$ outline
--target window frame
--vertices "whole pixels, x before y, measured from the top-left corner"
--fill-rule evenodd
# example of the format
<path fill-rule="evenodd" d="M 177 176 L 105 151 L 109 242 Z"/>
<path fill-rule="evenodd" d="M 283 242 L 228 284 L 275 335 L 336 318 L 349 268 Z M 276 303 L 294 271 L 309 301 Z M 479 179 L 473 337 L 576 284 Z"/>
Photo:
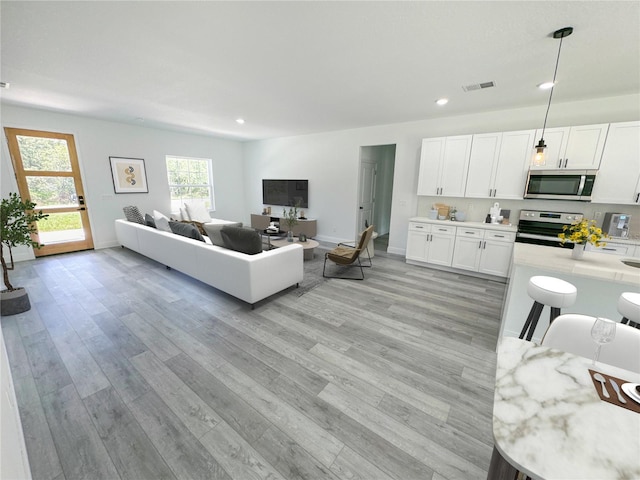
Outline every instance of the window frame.
<path fill-rule="evenodd" d="M 215 197 L 213 171 L 213 162 L 211 158 L 195 157 L 180 155 L 171 155 L 167 154 L 165 157 L 165 166 L 167 174 L 167 182 L 170 192 L 170 198 L 171 208 L 174 209 L 172 190 L 173 188 L 182 187 L 192 188 L 195 187 L 204 187 L 208 188 L 210 193 L 209 198 L 210 206 L 206 208 L 212 212 L 216 210 L 215 201 Z M 171 171 L 168 164 L 170 160 L 202 161 L 206 163 L 209 183 L 207 184 L 193 184 L 189 183 L 183 184 L 171 183 Z M 181 197 L 181 203 L 180 207 L 184 207 L 184 202 L 195 200 L 192 197 L 188 198 Z"/>

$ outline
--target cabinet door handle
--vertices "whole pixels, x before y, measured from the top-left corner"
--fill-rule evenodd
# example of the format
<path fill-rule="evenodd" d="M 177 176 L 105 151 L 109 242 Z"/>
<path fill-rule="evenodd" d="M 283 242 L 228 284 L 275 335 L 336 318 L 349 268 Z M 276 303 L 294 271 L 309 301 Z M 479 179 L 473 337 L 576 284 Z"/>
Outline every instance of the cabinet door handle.
<path fill-rule="evenodd" d="M 466 231 L 463 233 L 470 234 L 475 234 L 475 232 Z"/>
<path fill-rule="evenodd" d="M 482 240 L 480 240 L 479 243 L 479 247 L 477 248 L 481 249 L 482 245 Z"/>
<path fill-rule="evenodd" d="M 483 244 L 483 249 L 486 249 L 486 241 L 484 241 Z"/>
<path fill-rule="evenodd" d="M 638 202 L 640 199 L 640 193 L 638 193 L 636 194 L 635 203 L 639 203 Z"/>
<path fill-rule="evenodd" d="M 558 168 L 562 168 L 562 158 L 560 158 L 558 164 Z"/>
<path fill-rule="evenodd" d="M 497 235 L 496 233 L 495 237 L 498 238 L 504 238 L 504 235 Z"/>
<path fill-rule="evenodd" d="M 421 225 L 417 225 L 415 226 L 414 227 L 414 228 L 418 229 L 422 229 L 425 228 Z"/>
<path fill-rule="evenodd" d="M 438 230 L 443 232 L 447 232 L 447 229 L 439 228 Z"/>
<path fill-rule="evenodd" d="M 565 159 L 564 168 L 567 168 L 568 160 L 568 158 Z"/>
<path fill-rule="evenodd" d="M 492 196 L 496 197 L 497 193 L 497 189 L 494 189 L 494 195 Z"/>
<path fill-rule="evenodd" d="M 610 248 L 604 247 L 601 249 L 609 251 L 616 251 L 616 249 L 614 248 Z"/>

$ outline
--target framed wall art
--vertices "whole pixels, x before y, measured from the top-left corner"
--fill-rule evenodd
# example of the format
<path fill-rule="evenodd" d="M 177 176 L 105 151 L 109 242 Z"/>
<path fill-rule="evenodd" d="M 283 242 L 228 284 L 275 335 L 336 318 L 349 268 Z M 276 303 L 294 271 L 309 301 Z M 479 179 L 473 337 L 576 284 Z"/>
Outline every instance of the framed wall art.
<path fill-rule="evenodd" d="M 144 159 L 120 157 L 116 157 L 110 156 L 111 170 L 115 193 L 148 193 L 148 189 Z"/>

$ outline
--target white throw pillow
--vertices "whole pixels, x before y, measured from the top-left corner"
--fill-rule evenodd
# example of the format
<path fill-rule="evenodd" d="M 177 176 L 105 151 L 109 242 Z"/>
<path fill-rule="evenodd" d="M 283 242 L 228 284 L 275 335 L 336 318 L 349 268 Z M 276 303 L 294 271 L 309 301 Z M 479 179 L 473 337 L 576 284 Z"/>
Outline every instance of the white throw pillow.
<path fill-rule="evenodd" d="M 211 221 L 211 217 L 203 202 L 195 202 L 193 203 L 185 203 L 185 207 L 188 215 L 188 219 L 194 221 L 202 222 L 203 223 Z"/>
<path fill-rule="evenodd" d="M 163 231 L 171 232 L 171 229 L 168 222 L 169 222 L 169 218 L 160 212 L 156 210 L 153 210 L 153 217 L 156 224 L 156 228 Z"/>

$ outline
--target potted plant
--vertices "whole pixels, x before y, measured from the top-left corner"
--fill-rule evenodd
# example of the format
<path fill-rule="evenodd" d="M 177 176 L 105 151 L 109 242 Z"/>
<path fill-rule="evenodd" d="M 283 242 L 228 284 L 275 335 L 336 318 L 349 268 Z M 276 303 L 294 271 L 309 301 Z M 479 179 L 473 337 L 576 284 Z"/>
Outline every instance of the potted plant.
<path fill-rule="evenodd" d="M 298 203 L 288 210 L 284 209 L 283 212 L 283 218 L 288 227 L 287 240 L 292 243 L 293 239 L 293 227 L 298 224 Z"/>
<path fill-rule="evenodd" d="M 596 226 L 596 221 L 585 219 L 569 226 L 567 225 L 563 226 L 563 232 L 558 235 L 562 245 L 566 242 L 574 243 L 574 247 L 572 253 L 572 257 L 576 259 L 582 258 L 587 243 L 591 243 L 596 247 L 601 247 L 607 244 L 602 240 L 609 238 L 600 228 Z"/>
<path fill-rule="evenodd" d="M 1 234 L 0 249 L 0 256 L 3 272 L 3 278 L 6 289 L 0 292 L 0 309 L 3 316 L 21 313 L 30 310 L 30 304 L 27 292 L 23 287 L 15 287 L 10 283 L 8 271 L 14 269 L 14 264 L 12 252 L 12 248 L 19 245 L 30 246 L 34 248 L 40 248 L 40 244 L 32 239 L 31 234 L 37 231 L 35 223 L 49 216 L 33 209 L 37 205 L 28 199 L 24 201 L 15 193 L 10 193 L 8 199 L 2 199 L 0 209 Z M 4 256 L 5 246 L 8 251 L 10 264 L 8 266 Z"/>

